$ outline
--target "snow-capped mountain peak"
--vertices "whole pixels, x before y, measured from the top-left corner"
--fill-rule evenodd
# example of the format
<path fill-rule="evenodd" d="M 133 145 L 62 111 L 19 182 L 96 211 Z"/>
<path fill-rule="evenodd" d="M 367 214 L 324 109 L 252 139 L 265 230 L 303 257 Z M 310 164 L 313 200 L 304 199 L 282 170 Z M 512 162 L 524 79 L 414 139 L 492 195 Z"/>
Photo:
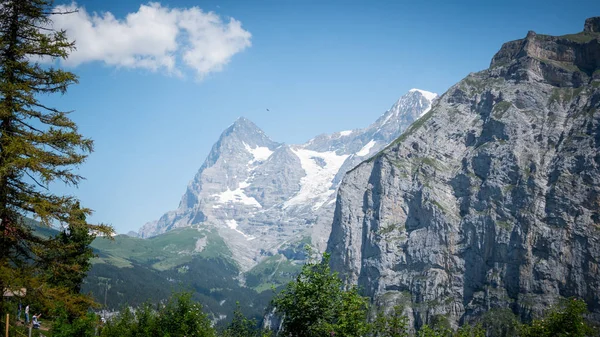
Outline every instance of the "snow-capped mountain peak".
<path fill-rule="evenodd" d="M 432 101 L 439 96 L 437 95 L 439 94 L 415 88 L 409 90 L 409 93 L 419 92 L 422 96 L 431 101 Z"/>
<path fill-rule="evenodd" d="M 240 144 L 245 143 L 253 148 L 257 146 L 262 147 L 267 147 L 270 149 L 280 145 L 274 142 L 257 126 L 251 121 L 244 117 L 240 117 L 221 134 L 220 141 L 226 138 L 232 138 L 237 140 Z"/>
<path fill-rule="evenodd" d="M 140 237 L 153 236 L 174 228 L 201 224 L 215 228 L 234 252 L 234 256 L 242 268 L 251 266 L 261 260 L 263 254 L 276 253 L 281 245 L 308 236 L 312 237 L 311 243 L 319 249 L 324 248 L 329 232 L 334 206 L 335 192 L 344 174 L 362 161 L 381 150 L 400 135 L 408 126 L 431 107 L 435 94 L 422 90 L 412 90 L 403 96 L 383 115 L 374 123 L 366 128 L 336 132 L 330 135 L 320 135 L 301 145 L 282 145 L 271 140 L 250 120 L 240 117 L 222 133 L 205 162 L 189 185 L 177 210 L 166 213 L 158 222 L 149 223 L 140 230 Z"/>
<path fill-rule="evenodd" d="M 408 93 L 404 95 L 387 111 L 373 124 L 368 128 L 373 128 L 380 132 L 387 133 L 391 132 L 393 133 L 400 129 L 404 130 L 407 127 L 414 121 L 429 111 L 434 103 L 438 95 L 431 92 L 419 89 L 411 89 Z"/>

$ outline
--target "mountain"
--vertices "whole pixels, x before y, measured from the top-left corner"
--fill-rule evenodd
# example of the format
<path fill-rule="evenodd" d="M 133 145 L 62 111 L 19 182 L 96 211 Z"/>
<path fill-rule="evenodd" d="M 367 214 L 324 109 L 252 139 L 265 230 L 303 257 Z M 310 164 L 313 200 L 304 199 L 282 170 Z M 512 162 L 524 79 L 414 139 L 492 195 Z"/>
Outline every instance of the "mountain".
<path fill-rule="evenodd" d="M 600 18 L 587 19 L 584 32 L 561 36 L 550 36 L 529 32 L 524 39 L 505 43 L 492 60 L 489 69 L 469 75 L 451 88 L 416 122 L 388 147 L 346 174 L 339 188 L 332 231 L 326 248 L 331 254 L 331 265 L 351 284 L 356 284 L 379 305 L 401 305 L 415 327 L 443 318 L 453 325 L 469 321 L 494 308 L 509 308 L 524 319 L 539 314 L 561 298 L 574 296 L 584 299 L 596 322 L 600 321 L 600 94 Z"/>
<path fill-rule="evenodd" d="M 92 294 L 98 302 L 116 310 L 125 303 L 136 306 L 146 301 L 156 302 L 165 299 L 172 291 L 191 290 L 195 299 L 201 302 L 216 324 L 225 324 L 238 303 L 246 315 L 260 320 L 272 295 L 271 287 L 282 287 L 297 275 L 305 259 L 304 245 L 310 244 L 323 251 L 330 232 L 336 189 L 344 172 L 383 148 L 413 122 L 429 110 L 436 95 L 414 88 L 397 101 L 392 107 L 368 128 L 318 136 L 301 145 L 287 145 L 272 141 L 249 119 L 240 118 L 224 131 L 184 194 L 177 209 L 167 213 L 158 220 L 144 225 L 139 232 L 116 236 L 114 241 L 98 238 L 91 244 L 97 255 L 83 287 L 83 292 Z"/>
<path fill-rule="evenodd" d="M 345 172 L 386 146 L 414 121 L 428 111 L 437 95 L 423 90 L 412 89 L 395 103 L 393 107 L 367 128 L 340 132 L 329 135 L 320 135 L 301 145 L 288 145 L 272 141 L 257 126 L 247 119 L 240 118 L 224 131 L 212 148 L 206 160 L 188 186 L 177 209 L 166 213 L 159 220 L 145 224 L 139 231 L 140 237 L 147 238 L 176 229 L 199 225 L 205 228 L 213 228 L 224 240 L 242 270 L 246 271 L 263 261 L 271 261 L 281 255 L 291 260 L 303 258 L 303 244 L 309 243 L 323 251 L 330 232 L 336 189 Z"/>

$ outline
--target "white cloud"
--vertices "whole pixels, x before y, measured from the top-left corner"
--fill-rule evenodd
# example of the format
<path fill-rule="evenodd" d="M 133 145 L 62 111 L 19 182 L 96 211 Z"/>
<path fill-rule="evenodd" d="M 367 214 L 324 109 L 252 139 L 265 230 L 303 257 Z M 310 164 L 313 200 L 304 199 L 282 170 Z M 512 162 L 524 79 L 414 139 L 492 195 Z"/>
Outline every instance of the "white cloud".
<path fill-rule="evenodd" d="M 251 34 L 242 28 L 240 21 L 231 18 L 226 22 L 218 15 L 212 12 L 204 12 L 199 7 L 186 8 L 172 8 L 164 7 L 159 3 L 153 2 L 141 6 L 137 12 L 130 13 L 123 19 L 117 19 L 110 12 L 89 14 L 85 9 L 76 4 L 57 6 L 58 11 L 71 11 L 77 9 L 77 13 L 65 15 L 56 15 L 52 17 L 55 29 L 65 29 L 69 38 L 76 41 L 76 48 L 63 63 L 68 66 L 75 66 L 88 62 L 99 61 L 111 66 L 130 68 L 141 68 L 153 71 L 164 71 L 170 74 L 181 75 L 186 68 L 191 68 L 195 73 L 196 77 L 201 78 L 212 72 L 220 71 L 230 60 L 232 56 L 240 52 L 251 45 Z"/>
<path fill-rule="evenodd" d="M 187 32 L 189 43 L 183 54 L 183 60 L 189 66 L 197 70 L 200 75 L 208 73 L 214 70 L 218 71 L 224 65 L 228 62 L 231 56 L 250 46 L 250 42 L 251 34 L 243 29 L 240 22 L 232 18 L 228 24 L 224 24 L 219 16 L 211 12 L 207 13 L 203 13 L 199 8 L 195 7 L 188 10 L 181 12 L 179 26 Z"/>

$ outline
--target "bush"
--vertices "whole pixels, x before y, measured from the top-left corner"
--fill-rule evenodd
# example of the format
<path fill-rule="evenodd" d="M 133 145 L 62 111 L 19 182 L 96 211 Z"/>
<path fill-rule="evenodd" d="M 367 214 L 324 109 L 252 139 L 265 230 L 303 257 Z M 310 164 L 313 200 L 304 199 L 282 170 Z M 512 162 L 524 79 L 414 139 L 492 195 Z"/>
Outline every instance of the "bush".
<path fill-rule="evenodd" d="M 91 337 L 96 336 L 96 331 L 99 324 L 99 317 L 93 313 L 89 313 L 85 316 L 73 319 L 69 317 L 68 312 L 63 307 L 59 307 L 55 313 L 56 317 L 51 328 L 53 337 Z"/>
<path fill-rule="evenodd" d="M 416 336 L 419 337 L 451 337 L 453 332 L 449 329 L 443 328 L 433 328 L 428 325 L 424 325 L 418 332 Z"/>
<path fill-rule="evenodd" d="M 264 331 L 258 328 L 258 324 L 256 320 L 247 318 L 242 312 L 238 301 L 236 304 L 236 309 L 234 312 L 234 316 L 232 321 L 222 333 L 221 337 L 264 337 L 271 336 L 270 331 Z"/>
<path fill-rule="evenodd" d="M 373 324 L 373 336 L 378 337 L 408 337 L 409 335 L 408 318 L 402 314 L 402 308 L 399 306 L 395 306 L 392 313 L 390 315 L 386 315 L 382 312 L 379 312 Z"/>
<path fill-rule="evenodd" d="M 108 337 L 144 337 L 148 336 L 181 337 L 185 336 L 214 337 L 215 333 L 210 321 L 205 313 L 203 313 L 201 305 L 192 301 L 189 292 L 172 296 L 165 305 L 159 306 L 157 310 L 153 310 L 151 304 L 145 304 L 134 313 L 128 308 L 124 308 L 118 316 L 105 324 L 101 336 Z"/>
<path fill-rule="evenodd" d="M 509 309 L 504 308 L 500 309 L 493 309 L 485 313 L 482 318 L 481 321 L 482 326 L 486 332 L 488 337 L 512 337 L 518 335 L 519 327 L 520 323 L 518 317 Z"/>
<path fill-rule="evenodd" d="M 464 325 L 457 330 L 454 334 L 453 336 L 456 337 L 486 337 L 486 332 L 480 324 L 474 326 L 468 325 Z"/>
<path fill-rule="evenodd" d="M 541 319 L 533 320 L 530 325 L 522 325 L 520 333 L 520 337 L 561 337 L 565 336 L 574 337 L 581 337 L 590 336 L 595 333 L 592 328 L 585 322 L 584 316 L 587 312 L 587 306 L 585 302 L 574 298 L 570 298 L 560 302 L 558 306 L 552 309 Z"/>

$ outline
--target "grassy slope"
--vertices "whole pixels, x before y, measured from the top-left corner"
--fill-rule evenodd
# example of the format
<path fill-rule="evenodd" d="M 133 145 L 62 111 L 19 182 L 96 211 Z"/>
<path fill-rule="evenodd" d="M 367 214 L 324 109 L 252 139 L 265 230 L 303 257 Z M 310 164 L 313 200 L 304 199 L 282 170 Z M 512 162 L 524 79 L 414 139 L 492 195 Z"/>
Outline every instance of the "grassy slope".
<path fill-rule="evenodd" d="M 92 245 L 99 257 L 93 260 L 93 264 L 104 263 L 120 267 L 131 267 L 135 264 L 145 265 L 160 271 L 168 270 L 182 264 L 189 262 L 195 257 L 209 258 L 216 257 L 231 258 L 231 253 L 221 238 L 215 232 L 193 228 L 182 228 L 148 239 L 142 239 L 121 235 L 116 236 L 113 240 L 102 238 L 97 238 Z M 197 241 L 206 237 L 206 246 L 200 251 L 195 250 Z"/>
<path fill-rule="evenodd" d="M 246 286 L 250 287 L 258 292 L 262 292 L 270 289 L 273 287 L 277 288 L 286 284 L 292 280 L 300 271 L 303 265 L 286 259 L 281 253 L 267 258 L 246 273 Z"/>
<path fill-rule="evenodd" d="M 199 301 L 216 317 L 223 314 L 231 317 L 237 300 L 246 314 L 257 319 L 262 318 L 264 309 L 268 304 L 272 295 L 270 291 L 260 294 L 253 289 L 239 286 L 239 268 L 232 258 L 232 254 L 223 240 L 216 232 L 207 229 L 189 228 L 180 228 L 149 239 L 142 239 L 121 235 L 117 236 L 113 239 L 97 238 L 92 245 L 98 257 L 93 260 L 94 265 L 87 278 L 83 290 L 92 294 L 99 303 L 104 303 L 105 294 L 108 308 L 117 309 L 124 304 L 135 306 L 147 301 L 156 302 L 166 298 L 174 291 L 191 291 L 195 299 Z M 196 247 L 200 239 L 203 247 Z"/>
<path fill-rule="evenodd" d="M 230 317 L 236 302 L 240 303 L 242 310 L 247 316 L 261 319 L 273 294 L 272 287 L 279 288 L 291 281 L 301 268 L 301 264 L 287 259 L 280 254 L 269 257 L 246 273 L 247 287 L 239 286 L 239 269 L 224 241 L 217 233 L 208 229 L 188 228 L 180 228 L 149 239 L 141 239 L 118 234 L 114 239 L 98 238 L 91 245 L 97 256 L 92 261 L 93 265 L 83 285 L 83 292 L 91 294 L 102 306 L 106 300 L 107 308 L 118 309 L 123 305 L 135 306 L 147 301 L 156 302 L 165 299 L 174 291 L 191 291 L 196 299 L 204 305 L 206 310 L 216 316 L 224 314 Z M 39 234 L 46 237 L 56 235 L 58 231 L 51 228 L 42 227 L 35 221 L 27 219 Z M 201 249 L 197 249 L 198 240 L 206 241 Z M 296 249 L 301 249 L 305 242 L 301 241 Z"/>

